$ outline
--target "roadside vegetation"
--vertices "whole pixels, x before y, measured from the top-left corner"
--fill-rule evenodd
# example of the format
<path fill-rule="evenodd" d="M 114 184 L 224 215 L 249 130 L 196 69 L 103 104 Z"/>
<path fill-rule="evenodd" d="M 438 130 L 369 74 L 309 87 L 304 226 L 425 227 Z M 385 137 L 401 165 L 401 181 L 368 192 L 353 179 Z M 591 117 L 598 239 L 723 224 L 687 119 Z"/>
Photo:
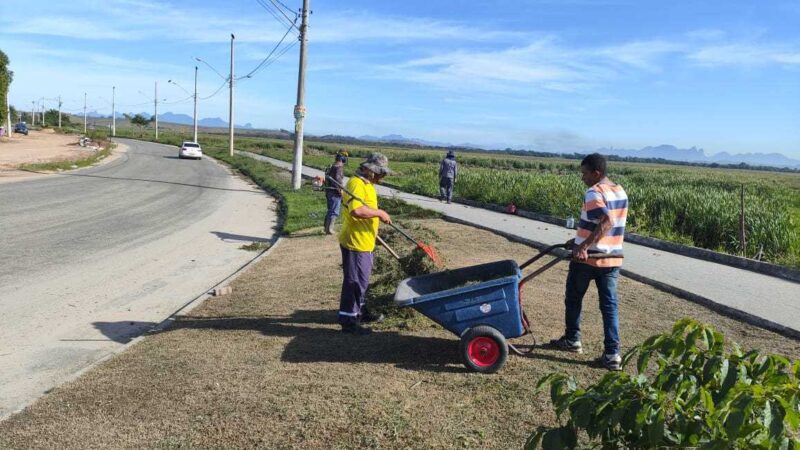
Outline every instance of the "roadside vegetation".
<path fill-rule="evenodd" d="M 759 395 L 770 389 L 766 377 L 780 381 L 799 365 L 783 363 L 800 357 L 800 342 L 736 321 L 624 277 L 618 282 L 624 351 L 642 342 L 638 355 L 649 352 L 659 371 L 628 368 L 621 374 L 609 374 L 591 362 L 602 350 L 602 322 L 596 310 L 587 309 L 583 322 L 585 354 L 566 354 L 538 346 L 526 358 L 512 357 L 499 373 L 488 376 L 466 372 L 459 359 L 457 338 L 411 309 L 394 307 L 392 297 L 397 283 L 417 267 L 408 265 L 416 247 L 385 226 L 379 232 L 406 263 L 399 262 L 379 247 L 367 302 L 389 316 L 371 336 L 357 337 L 340 333 L 335 319 L 341 282 L 340 254 L 335 238 L 320 233 L 325 196 L 305 183 L 300 191 L 291 191 L 289 173 L 249 158 L 227 156 L 224 137 L 215 142 L 201 141 L 207 154 L 220 159 L 279 196 L 286 237 L 264 258 L 232 283 L 232 294 L 211 298 L 187 315 L 176 317 L 172 327 L 154 334 L 72 382 L 56 388 L 33 405 L 0 424 L 0 448 L 354 448 L 521 448 L 537 430 L 546 448 L 563 448 L 571 444 L 565 428 L 583 445 L 592 437 L 584 417 L 606 418 L 603 408 L 628 411 L 631 400 L 613 389 L 627 386 L 632 395 L 651 394 L 648 405 L 661 401 L 665 408 L 686 407 L 674 397 L 692 392 L 692 378 L 677 379 L 674 388 L 649 391 L 639 372 L 665 383 L 683 367 L 695 369 L 700 362 L 712 361 L 710 376 L 725 383 L 736 374 L 729 395 L 750 390 Z M 449 267 L 460 267 L 503 259 L 526 260 L 535 250 L 485 231 L 439 220 L 439 215 L 389 197 L 379 200 L 399 224 L 420 239 L 434 245 Z M 525 308 L 538 341 L 559 336 L 563 330 L 563 287 L 568 267 L 562 262 L 524 287 Z M 740 376 L 750 354 L 722 354 L 722 338 L 705 328 L 679 328 L 675 337 L 647 337 L 663 333 L 684 316 L 712 325 L 746 348 L 777 354 L 771 367 L 756 366 L 760 382 L 751 386 Z M 728 397 L 713 397 L 714 382 L 708 385 L 712 403 L 731 412 L 714 429 L 725 433 L 729 422 L 743 418 L 743 431 L 765 421 L 760 397 L 745 405 Z M 621 445 L 643 435 L 650 440 L 661 427 L 660 411 L 654 406 L 635 416 L 633 430 L 612 427 L 605 433 Z M 791 431 L 793 415 L 778 417 L 779 411 L 772 401 L 769 431 L 781 422 Z M 537 384 L 555 383 L 554 410 Z M 608 405 L 586 406 L 589 388 L 595 397 L 608 399 Z M 585 305 L 596 304 L 596 293 L 590 290 Z M 163 139 L 179 143 L 183 136 L 167 134 Z M 671 433 L 677 428 L 671 421 L 662 427 Z M 712 344 L 697 347 L 698 339 Z M 640 357 L 638 367 L 649 367 Z"/>
<path fill-rule="evenodd" d="M 763 260 L 800 269 L 800 174 L 645 163 L 610 162 L 610 176 L 625 187 L 631 200 L 627 231 L 679 243 L 746 257 L 759 257 Z M 519 208 L 561 218 L 578 217 L 584 188 L 579 178 L 579 160 L 552 158 L 528 157 L 503 153 L 470 152 L 459 156 L 460 172 L 455 192 L 456 197 L 502 206 L 513 203 Z M 443 155 L 443 150 L 373 145 L 345 145 L 322 142 L 306 141 L 304 164 L 322 169 L 328 166 L 337 150 L 345 146 L 353 159 L 361 158 L 374 151 L 386 153 L 398 175 L 391 178 L 391 183 L 408 192 L 434 197 L 438 195 L 437 166 Z M 243 137 L 236 140 L 236 148 L 288 161 L 292 160 L 292 142 L 273 138 Z M 200 139 L 205 149 L 227 148 L 227 136 L 204 133 Z M 176 131 L 160 133 L 159 142 L 179 145 L 189 135 Z M 746 247 L 743 251 L 739 236 L 742 186 L 744 189 Z M 154 139 L 150 130 L 118 129 L 118 136 Z M 351 176 L 356 165 L 350 163 L 344 171 Z"/>

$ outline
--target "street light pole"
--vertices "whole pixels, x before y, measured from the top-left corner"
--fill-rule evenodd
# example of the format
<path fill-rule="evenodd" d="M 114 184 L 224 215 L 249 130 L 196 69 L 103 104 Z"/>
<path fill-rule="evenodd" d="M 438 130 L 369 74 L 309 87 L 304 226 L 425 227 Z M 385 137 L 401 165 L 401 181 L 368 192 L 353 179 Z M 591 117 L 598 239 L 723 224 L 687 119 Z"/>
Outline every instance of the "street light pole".
<path fill-rule="evenodd" d="M 61 97 L 59 94 L 58 101 L 58 126 L 60 130 L 62 126 L 62 115 L 61 110 L 62 104 Z"/>
<path fill-rule="evenodd" d="M 194 137 L 193 141 L 198 143 L 198 127 L 197 104 L 197 86 L 198 68 L 196 65 L 195 68 L 194 93 L 194 109 L 193 113 L 194 121 Z"/>
<path fill-rule="evenodd" d="M 32 101 L 31 118 L 32 122 L 32 126 L 35 126 L 35 119 L 36 121 L 35 112 L 35 101 Z"/>
<path fill-rule="evenodd" d="M 304 86 L 306 67 L 306 48 L 308 24 L 309 6 L 309 0 L 303 0 L 302 19 L 299 38 L 300 42 L 300 57 L 298 79 L 297 98 L 297 102 L 294 109 L 295 125 L 295 134 L 294 153 L 292 173 L 292 185 L 294 190 L 300 189 L 301 185 L 301 177 L 303 153 L 303 122 L 305 114 L 304 99 Z"/>
<path fill-rule="evenodd" d="M 87 97 L 87 93 L 85 93 L 84 96 L 84 134 L 86 134 L 87 130 L 87 114 L 86 110 L 87 108 L 86 103 Z"/>
<path fill-rule="evenodd" d="M 112 137 L 115 137 L 115 86 L 112 86 L 112 123 L 111 125 Z"/>
<path fill-rule="evenodd" d="M 234 153 L 234 42 L 235 36 L 231 33 L 231 51 L 230 72 L 229 87 L 230 85 L 229 102 L 229 153 L 232 157 Z"/>

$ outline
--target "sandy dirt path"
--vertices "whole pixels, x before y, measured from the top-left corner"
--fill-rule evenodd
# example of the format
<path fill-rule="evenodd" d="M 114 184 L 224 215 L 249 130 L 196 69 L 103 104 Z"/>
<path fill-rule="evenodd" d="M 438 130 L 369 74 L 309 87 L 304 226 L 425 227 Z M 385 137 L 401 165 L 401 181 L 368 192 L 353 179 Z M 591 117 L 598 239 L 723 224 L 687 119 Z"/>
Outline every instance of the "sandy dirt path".
<path fill-rule="evenodd" d="M 79 136 L 75 135 L 58 134 L 53 130 L 45 130 L 43 131 L 30 131 L 28 136 L 16 134 L 11 138 L 0 139 L 0 183 L 12 180 L 31 177 L 37 175 L 29 172 L 17 170 L 21 164 L 83 159 L 95 153 L 89 148 L 81 147 L 77 144 Z"/>

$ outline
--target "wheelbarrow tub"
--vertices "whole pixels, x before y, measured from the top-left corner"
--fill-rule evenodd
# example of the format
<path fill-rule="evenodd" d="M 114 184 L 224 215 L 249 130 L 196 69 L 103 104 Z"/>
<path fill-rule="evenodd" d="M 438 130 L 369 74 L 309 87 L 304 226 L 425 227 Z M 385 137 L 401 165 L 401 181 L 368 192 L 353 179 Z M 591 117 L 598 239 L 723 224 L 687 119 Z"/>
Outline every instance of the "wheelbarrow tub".
<path fill-rule="evenodd" d="M 405 279 L 399 284 L 394 297 L 395 304 L 399 306 L 410 306 L 460 337 L 467 329 L 480 325 L 488 325 L 498 330 L 507 338 L 519 337 L 524 333 L 520 310 L 518 284 L 521 278 L 521 270 L 514 260 L 506 260 L 429 274 Z"/>

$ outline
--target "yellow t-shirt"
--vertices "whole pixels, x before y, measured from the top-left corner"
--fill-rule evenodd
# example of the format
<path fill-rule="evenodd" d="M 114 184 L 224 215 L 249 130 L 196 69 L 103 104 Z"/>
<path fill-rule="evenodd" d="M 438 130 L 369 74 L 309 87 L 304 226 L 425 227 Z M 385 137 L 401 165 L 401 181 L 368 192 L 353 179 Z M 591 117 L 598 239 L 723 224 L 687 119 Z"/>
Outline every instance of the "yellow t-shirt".
<path fill-rule="evenodd" d="M 339 235 L 339 241 L 342 246 L 350 250 L 362 252 L 370 252 L 374 251 L 380 220 L 376 217 L 368 219 L 359 219 L 351 216 L 350 212 L 364 205 L 377 210 L 377 193 L 373 184 L 357 176 L 352 176 L 348 182 L 345 188 L 366 203 L 362 203 L 343 191 L 342 206 L 343 210 L 342 219 L 342 228 Z"/>

